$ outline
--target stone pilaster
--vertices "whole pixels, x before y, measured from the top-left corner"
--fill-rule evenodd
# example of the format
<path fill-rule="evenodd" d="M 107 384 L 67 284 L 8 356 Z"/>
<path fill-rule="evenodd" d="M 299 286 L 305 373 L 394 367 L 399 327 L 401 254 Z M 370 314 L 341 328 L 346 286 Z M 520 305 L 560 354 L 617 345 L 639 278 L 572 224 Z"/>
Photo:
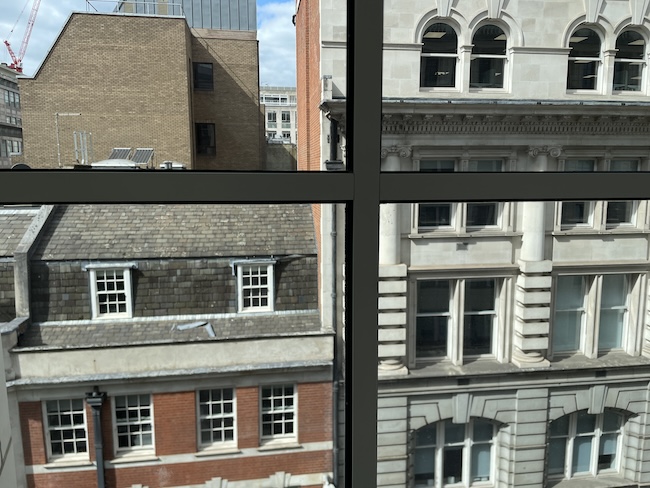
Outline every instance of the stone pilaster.
<path fill-rule="evenodd" d="M 407 284 L 407 268 L 405 264 L 397 264 L 393 265 L 380 265 L 379 267 L 378 338 L 379 374 L 408 374 L 405 364 L 407 336 L 406 332 Z"/>

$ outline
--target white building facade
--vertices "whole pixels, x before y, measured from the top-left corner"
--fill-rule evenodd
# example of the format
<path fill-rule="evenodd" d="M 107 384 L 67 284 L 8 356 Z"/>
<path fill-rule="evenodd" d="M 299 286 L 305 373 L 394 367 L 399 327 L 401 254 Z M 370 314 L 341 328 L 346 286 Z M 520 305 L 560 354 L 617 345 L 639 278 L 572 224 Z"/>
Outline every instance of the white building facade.
<path fill-rule="evenodd" d="M 287 144 L 297 144 L 297 112 L 296 87 L 280 87 L 262 86 L 260 89 L 260 104 L 264 106 L 265 128 L 266 140 L 270 142 L 279 142 Z"/>
<path fill-rule="evenodd" d="M 380 222 L 378 471 L 377 485 L 383 487 L 650 487 L 650 329 L 648 288 L 650 219 L 647 201 L 603 201 L 559 202 L 438 202 L 382 205 Z M 523 171 L 612 172 L 650 170 L 648 49 L 650 30 L 647 0 L 531 1 L 470 0 L 464 1 L 385 0 L 384 23 L 382 171 L 501 172 Z M 321 159 L 329 158 L 329 120 L 336 120 L 342 137 L 345 131 L 345 11 L 340 0 L 324 0 L 319 3 L 322 94 Z M 321 270 L 325 284 L 331 270 L 332 247 L 324 237 Z M 322 209 L 321 234 L 331 230 L 332 210 Z M 320 298 L 325 304 L 332 290 L 324 289 Z"/>

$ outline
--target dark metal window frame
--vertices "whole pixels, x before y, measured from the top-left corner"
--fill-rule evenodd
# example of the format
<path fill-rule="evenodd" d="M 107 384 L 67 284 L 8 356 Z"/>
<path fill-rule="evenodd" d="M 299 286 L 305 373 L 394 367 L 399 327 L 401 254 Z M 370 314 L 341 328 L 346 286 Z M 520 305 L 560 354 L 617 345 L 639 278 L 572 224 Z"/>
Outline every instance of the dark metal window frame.
<path fill-rule="evenodd" d="M 377 474 L 377 455 L 371 444 L 377 433 L 377 308 L 379 203 L 397 203 L 462 201 L 613 200 L 650 199 L 650 173 L 445 173 L 380 173 L 383 4 L 382 0 L 348 0 L 347 93 L 347 171 L 287 173 L 265 172 L 153 172 L 42 170 L 20 171 L 0 170 L 3 187 L 0 203 L 168 203 L 299 203 L 346 203 L 346 261 L 346 346 L 345 477 L 347 487 L 374 486 Z"/>

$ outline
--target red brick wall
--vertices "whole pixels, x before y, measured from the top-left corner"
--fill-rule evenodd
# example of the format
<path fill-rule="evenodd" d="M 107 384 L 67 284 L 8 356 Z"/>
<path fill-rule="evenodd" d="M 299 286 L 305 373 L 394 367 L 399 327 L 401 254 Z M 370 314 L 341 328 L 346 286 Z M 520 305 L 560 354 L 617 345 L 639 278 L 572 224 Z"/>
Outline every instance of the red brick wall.
<path fill-rule="evenodd" d="M 238 447 L 243 448 L 259 447 L 259 428 L 259 392 L 258 387 L 237 388 L 236 393 L 237 423 Z"/>
<path fill-rule="evenodd" d="M 324 442 L 332 440 L 332 383 L 304 383 L 298 385 L 298 429 L 299 443 Z"/>
<path fill-rule="evenodd" d="M 25 460 L 25 465 L 44 464 L 47 460 L 47 454 L 46 450 L 43 426 L 41 402 L 23 402 L 19 403 L 20 421 Z"/>
<path fill-rule="evenodd" d="M 113 488 L 126 488 L 138 483 L 154 488 L 203 483 L 216 476 L 231 480 L 264 479 L 281 470 L 296 475 L 331 471 L 332 454 L 330 450 L 318 451 L 293 450 L 275 454 L 266 452 L 262 455 L 252 457 L 244 456 L 229 459 L 199 458 L 194 462 L 145 466 L 135 466 L 123 464 L 116 468 L 106 468 L 107 486 Z M 196 399 L 194 391 L 155 394 L 153 398 L 156 450 L 157 456 L 196 453 Z M 298 434 L 300 443 L 331 441 L 331 406 L 332 384 L 325 383 L 303 383 L 297 385 L 298 405 Z M 259 447 L 259 387 L 236 388 L 238 445 L 241 449 Z M 41 402 L 22 402 L 20 406 L 21 419 L 26 465 L 43 464 L 47 462 L 44 438 Z M 28 475 L 28 487 L 33 488 L 92 488 L 96 486 L 96 474 L 94 470 L 69 472 L 53 470 L 46 474 Z M 102 425 L 105 459 L 113 459 L 113 439 L 111 409 L 111 399 L 107 399 L 102 408 Z M 87 406 L 88 430 L 90 457 L 94 459 L 92 410 Z"/>
<path fill-rule="evenodd" d="M 197 446 L 196 399 L 195 391 L 188 392 L 157 394 L 153 396 L 153 406 L 156 454 L 162 456 L 166 455 L 196 452 Z"/>

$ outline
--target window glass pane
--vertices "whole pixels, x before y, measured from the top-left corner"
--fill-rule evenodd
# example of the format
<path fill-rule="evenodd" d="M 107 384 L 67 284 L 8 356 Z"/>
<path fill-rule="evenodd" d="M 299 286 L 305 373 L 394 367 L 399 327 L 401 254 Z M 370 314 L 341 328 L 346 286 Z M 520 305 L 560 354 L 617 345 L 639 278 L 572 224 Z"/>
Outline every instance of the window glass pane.
<path fill-rule="evenodd" d="M 571 51 L 568 57 L 599 57 L 601 50 L 601 43 L 600 38 L 596 32 L 591 29 L 583 28 L 576 31 L 570 38 L 570 45 Z"/>
<path fill-rule="evenodd" d="M 608 201 L 607 205 L 606 224 L 610 226 L 614 226 L 627 223 L 632 223 L 633 219 L 633 215 L 634 203 L 631 201 Z"/>
<path fill-rule="evenodd" d="M 504 83 L 504 79 L 505 59 L 497 58 L 473 58 L 470 65 L 470 88 L 502 88 Z"/>
<path fill-rule="evenodd" d="M 420 171 L 427 172 L 453 172 L 455 167 L 455 160 L 451 159 L 440 159 L 438 160 L 421 160 L 419 164 Z"/>
<path fill-rule="evenodd" d="M 467 212 L 466 223 L 467 227 L 480 227 L 497 225 L 499 204 L 494 202 L 490 202 L 488 203 L 467 203 Z"/>
<path fill-rule="evenodd" d="M 549 441 L 548 454 L 548 471 L 549 475 L 559 474 L 563 474 L 565 467 L 566 445 L 566 441 L 563 437 L 558 439 L 552 439 Z"/>
<path fill-rule="evenodd" d="M 571 159 L 566 161 L 565 162 L 565 171 L 572 172 L 578 172 L 593 171 L 595 167 L 595 161 L 588 159 Z"/>
<path fill-rule="evenodd" d="M 607 349 L 620 348 L 622 344 L 623 331 L 626 313 L 627 291 L 627 279 L 626 275 L 604 275 L 602 281 L 601 304 L 599 328 L 599 349 Z"/>
<path fill-rule="evenodd" d="M 589 433 L 594 432 L 596 425 L 596 420 L 597 416 L 589 414 L 584 411 L 580 411 L 577 416 L 576 433 L 578 434 Z"/>
<path fill-rule="evenodd" d="M 471 455 L 471 482 L 484 481 L 488 481 L 490 478 L 491 462 L 491 446 L 488 444 L 481 444 L 472 446 Z"/>
<path fill-rule="evenodd" d="M 435 448 L 419 448 L 415 450 L 414 468 L 413 466 L 415 486 L 433 486 L 433 482 L 435 478 Z"/>
<path fill-rule="evenodd" d="M 581 61 L 569 60 L 568 71 L 568 77 L 567 88 L 572 89 L 579 89 L 592 90 L 596 88 L 597 76 L 599 63 L 595 61 Z"/>
<path fill-rule="evenodd" d="M 463 464 L 462 461 L 463 447 L 445 447 L 443 451 L 443 486 L 449 484 L 453 484 L 461 481 L 462 477 Z"/>
<path fill-rule="evenodd" d="M 499 159 L 474 159 L 469 161 L 468 166 L 468 171 L 485 172 L 498 172 L 502 171 L 503 161 Z"/>
<path fill-rule="evenodd" d="M 457 36 L 455 30 L 448 25 L 443 23 L 435 23 L 426 29 L 422 40 L 423 44 L 422 51 L 424 53 L 442 53 L 455 54 L 457 51 Z"/>
<path fill-rule="evenodd" d="M 430 446 L 436 444 L 436 439 L 437 425 L 433 424 L 417 430 L 416 433 L 416 445 L 421 446 Z"/>
<path fill-rule="evenodd" d="M 452 204 L 448 203 L 442 203 L 438 204 L 419 204 L 418 223 L 420 227 L 431 227 L 450 226 L 452 223 Z"/>
<path fill-rule="evenodd" d="M 444 441 L 446 445 L 463 442 L 465 437 L 465 424 L 455 424 L 450 421 L 445 421 L 444 434 Z"/>
<path fill-rule="evenodd" d="M 602 426 L 604 432 L 609 432 L 618 431 L 621 427 L 622 420 L 622 416 L 609 410 L 605 410 L 605 412 L 603 415 L 603 428 Z"/>
<path fill-rule="evenodd" d="M 446 280 L 421 280 L 417 282 L 418 296 L 418 313 L 445 313 L 449 311 L 450 288 L 450 282 Z"/>
<path fill-rule="evenodd" d="M 604 434 L 600 439 L 600 446 L 598 460 L 598 470 L 614 469 L 616 466 L 616 459 L 618 434 Z"/>
<path fill-rule="evenodd" d="M 456 66 L 457 58 L 441 57 L 423 56 L 421 60 L 420 73 L 420 86 L 425 87 L 454 87 L 456 83 Z"/>
<path fill-rule="evenodd" d="M 431 317 L 417 317 L 416 345 L 416 356 L 419 358 L 445 356 L 447 352 L 448 334 L 448 317 L 443 316 Z"/>
<path fill-rule="evenodd" d="M 490 422 L 475 420 L 473 426 L 473 442 L 489 441 L 492 439 L 494 427 Z"/>
<path fill-rule="evenodd" d="M 506 43 L 507 39 L 503 30 L 495 25 L 486 25 L 479 28 L 474 35 L 472 41 L 473 43 L 472 54 L 481 54 L 504 55 L 506 54 Z"/>
<path fill-rule="evenodd" d="M 644 38 L 638 32 L 632 31 L 625 31 L 617 37 L 616 44 L 616 58 L 631 59 L 638 59 L 640 60 L 644 58 L 645 44 Z"/>
<path fill-rule="evenodd" d="M 572 466 L 572 473 L 590 472 L 590 461 L 593 438 L 589 436 L 587 437 L 577 437 L 574 441 L 574 446 Z"/>

